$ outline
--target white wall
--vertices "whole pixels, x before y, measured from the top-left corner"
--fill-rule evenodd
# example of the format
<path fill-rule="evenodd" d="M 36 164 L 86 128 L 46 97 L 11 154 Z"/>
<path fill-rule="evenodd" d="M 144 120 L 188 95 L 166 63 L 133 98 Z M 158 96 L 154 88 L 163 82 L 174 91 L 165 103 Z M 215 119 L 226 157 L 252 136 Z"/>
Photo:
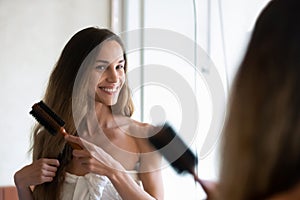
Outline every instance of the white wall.
<path fill-rule="evenodd" d="M 72 35 L 79 30 L 88 26 L 109 27 L 110 4 L 109 0 L 91 0 L 87 1 L 75 0 L 65 0 L 67 1 L 53 0 L 50 1 L 44 0 L 39 1 L 31 0 L 24 1 L 20 0 L 0 0 L 0 45 L 1 49 L 0 60 L 0 79 L 1 83 L 0 90 L 0 117 L 1 142 L 0 149 L 0 185 L 13 185 L 13 173 L 26 164 L 30 164 L 31 158 L 28 152 L 30 145 L 30 133 L 34 120 L 29 113 L 34 102 L 39 101 L 42 96 L 50 73 L 63 47 Z"/>

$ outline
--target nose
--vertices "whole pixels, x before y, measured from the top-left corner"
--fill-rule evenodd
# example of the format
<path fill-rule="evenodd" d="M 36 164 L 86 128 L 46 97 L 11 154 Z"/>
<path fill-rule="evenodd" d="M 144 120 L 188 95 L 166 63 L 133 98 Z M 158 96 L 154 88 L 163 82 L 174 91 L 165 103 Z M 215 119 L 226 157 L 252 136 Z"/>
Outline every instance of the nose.
<path fill-rule="evenodd" d="M 107 79 L 108 82 L 115 83 L 118 81 L 118 75 L 117 70 L 113 67 L 108 67 L 106 71 L 107 75 L 106 79 Z"/>

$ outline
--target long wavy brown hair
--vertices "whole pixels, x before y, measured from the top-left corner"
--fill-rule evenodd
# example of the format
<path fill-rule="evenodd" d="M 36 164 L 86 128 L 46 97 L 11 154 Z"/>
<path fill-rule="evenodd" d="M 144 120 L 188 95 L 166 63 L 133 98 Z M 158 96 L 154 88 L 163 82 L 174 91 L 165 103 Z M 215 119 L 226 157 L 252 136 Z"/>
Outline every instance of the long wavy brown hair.
<path fill-rule="evenodd" d="M 123 48 L 125 64 L 125 72 L 127 72 L 127 61 L 124 46 L 121 40 L 117 35 L 106 29 L 101 29 L 93 27 L 89 27 L 77 32 L 68 42 L 64 48 L 51 74 L 45 94 L 43 99 L 46 104 L 54 110 L 66 123 L 65 127 L 68 132 L 73 135 L 77 135 L 76 127 L 74 121 L 73 107 L 81 107 L 80 115 L 84 115 L 87 110 L 87 105 L 84 105 L 85 101 L 74 99 L 74 88 L 75 80 L 78 81 L 77 87 L 83 87 L 86 77 L 82 76 L 77 76 L 79 71 L 89 58 L 93 58 L 95 56 L 95 52 L 99 51 L 102 43 L 108 40 L 113 40 L 119 43 L 122 48 Z M 60 199 L 60 195 L 65 176 L 65 171 L 67 164 L 72 160 L 72 150 L 70 146 L 64 142 L 64 138 L 60 135 L 53 136 L 46 131 L 40 124 L 37 124 L 34 129 L 33 134 L 33 160 L 36 160 L 40 158 L 58 158 L 60 161 L 60 166 L 53 181 L 36 186 L 33 191 L 34 199 L 40 199 L 47 200 Z M 130 117 L 134 110 L 127 79 L 127 76 L 125 83 L 121 90 L 117 104 L 112 106 L 115 114 L 119 114 Z M 82 94 L 83 98 L 87 94 Z"/>
<path fill-rule="evenodd" d="M 264 199 L 273 195 L 287 190 L 300 182 L 300 56 L 300 26 L 299 22 L 300 16 L 300 2 L 296 0 L 273 0 L 264 8 L 257 21 L 247 51 L 236 76 L 230 100 L 229 113 L 223 138 L 222 163 L 220 180 L 221 200 L 243 200 Z"/>

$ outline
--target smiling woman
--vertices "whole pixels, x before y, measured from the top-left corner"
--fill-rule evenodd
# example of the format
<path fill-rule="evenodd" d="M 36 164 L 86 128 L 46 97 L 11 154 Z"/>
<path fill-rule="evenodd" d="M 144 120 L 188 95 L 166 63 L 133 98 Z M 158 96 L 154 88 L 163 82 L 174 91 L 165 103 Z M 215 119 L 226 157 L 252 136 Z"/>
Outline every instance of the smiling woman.
<path fill-rule="evenodd" d="M 19 170 L 14 176 L 20 199 L 69 199 L 75 197 L 79 199 L 105 199 L 109 198 L 118 199 L 163 199 L 163 192 L 160 168 L 160 158 L 144 137 L 154 128 L 150 125 L 137 122 L 130 118 L 133 112 L 133 106 L 126 76 L 127 66 L 125 51 L 121 39 L 109 30 L 90 27 L 77 32 L 66 45 L 50 77 L 44 100 L 44 102 L 66 121 L 66 129 L 71 135 L 65 139 L 61 135 L 52 136 L 38 123 L 33 132 L 34 143 L 33 148 L 33 163 Z M 77 144 L 81 146 L 82 150 L 73 150 L 64 139 Z M 140 135 L 143 137 L 132 137 Z"/>
<path fill-rule="evenodd" d="M 28 153 L 28 149 L 30 142 L 28 133 L 32 130 L 32 126 L 34 121 L 28 112 L 32 103 L 40 99 L 44 93 L 48 78 L 53 66 L 66 42 L 75 32 L 92 24 L 103 27 L 110 27 L 110 0 L 90 0 L 88 3 L 80 0 L 73 0 L 72 3 L 68 2 L 55 1 L 43 1 L 37 2 L 33 0 L 23 1 L 0 0 L 0 22 L 1 26 L 0 37 L 1 48 L 5 49 L 0 56 L 0 81 L 1 79 L 0 93 L 6 97 L 1 99 L 0 117 L 1 141 L 0 153 L 3 159 L 0 163 L 0 186 L 4 186 L 13 185 L 13 173 L 22 166 L 31 162 L 31 158 Z M 18 146 L 18 151 L 11 151 L 11 146 Z M 14 89 L 18 88 L 18 92 Z"/>
<path fill-rule="evenodd" d="M 103 45 L 96 59 L 96 67 L 92 71 L 92 78 L 91 76 L 92 84 L 96 85 L 95 91 L 91 94 L 95 94 L 96 101 L 109 105 L 113 105 L 116 104 L 120 91 L 125 81 L 125 71 L 124 67 L 125 65 L 125 61 L 123 57 L 123 51 L 121 46 L 117 42 L 113 41 L 106 41 Z"/>

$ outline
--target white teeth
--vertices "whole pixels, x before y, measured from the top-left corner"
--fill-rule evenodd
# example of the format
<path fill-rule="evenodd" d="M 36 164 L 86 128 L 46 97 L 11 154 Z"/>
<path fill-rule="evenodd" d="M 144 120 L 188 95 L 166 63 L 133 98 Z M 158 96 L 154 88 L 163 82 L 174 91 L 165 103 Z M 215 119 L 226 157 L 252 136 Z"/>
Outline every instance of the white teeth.
<path fill-rule="evenodd" d="M 103 90 L 107 92 L 108 92 L 112 93 L 117 91 L 117 88 L 100 88 Z"/>

